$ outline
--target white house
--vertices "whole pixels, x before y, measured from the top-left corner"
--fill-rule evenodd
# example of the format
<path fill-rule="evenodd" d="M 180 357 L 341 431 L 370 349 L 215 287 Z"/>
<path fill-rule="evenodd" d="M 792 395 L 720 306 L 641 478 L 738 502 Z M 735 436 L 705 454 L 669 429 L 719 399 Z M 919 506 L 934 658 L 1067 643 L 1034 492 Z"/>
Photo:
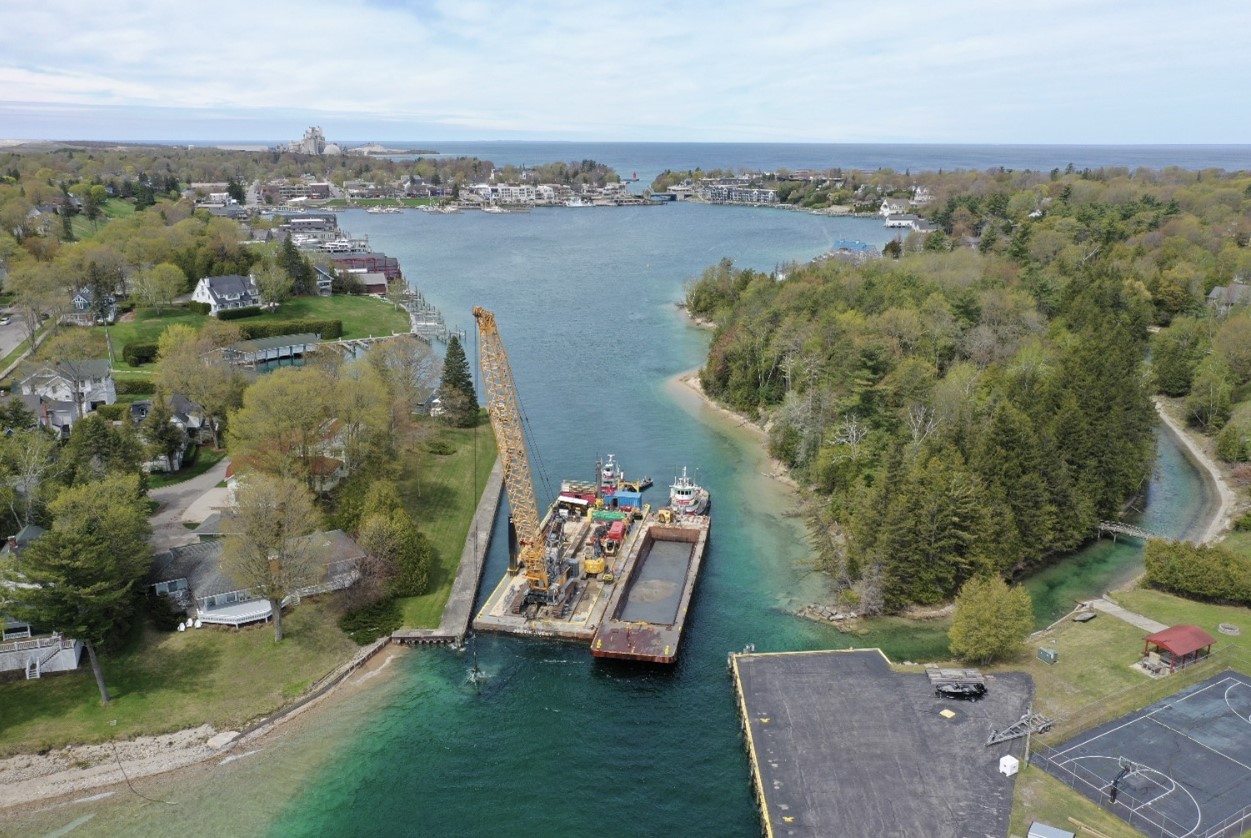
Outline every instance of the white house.
<path fill-rule="evenodd" d="M 37 396 L 46 402 L 76 405 L 77 419 L 105 404 L 114 404 L 117 400 L 116 388 L 108 361 L 103 359 L 63 361 L 45 365 L 19 383 L 20 393 L 25 396 Z"/>
<path fill-rule="evenodd" d="M 206 303 L 210 306 L 210 315 L 216 317 L 221 310 L 242 308 L 261 305 L 262 301 L 255 279 L 252 275 L 245 277 L 237 275 L 206 277 L 199 280 L 191 297 L 195 302 Z"/>
<path fill-rule="evenodd" d="M 882 203 L 879 209 L 878 214 L 884 218 L 888 218 L 893 215 L 898 215 L 907 213 L 911 203 L 907 199 L 885 198 Z"/>

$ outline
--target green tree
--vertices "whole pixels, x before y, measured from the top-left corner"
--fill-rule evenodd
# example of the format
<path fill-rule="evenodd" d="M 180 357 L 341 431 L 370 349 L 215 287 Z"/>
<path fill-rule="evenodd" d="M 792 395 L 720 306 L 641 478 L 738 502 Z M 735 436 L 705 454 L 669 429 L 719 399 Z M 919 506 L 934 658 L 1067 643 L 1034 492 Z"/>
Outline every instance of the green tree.
<path fill-rule="evenodd" d="M 334 382 L 323 369 L 308 367 L 283 367 L 258 379 L 243 393 L 243 406 L 229 415 L 228 448 L 236 462 L 277 477 L 299 479 L 311 487 L 313 458 L 318 455 L 326 424 L 333 418 L 333 407 L 328 395 L 333 392 Z"/>
<path fill-rule="evenodd" d="M 1011 656 L 1019 650 L 1033 627 L 1032 601 L 1028 592 L 1023 586 L 1008 586 L 999 576 L 980 576 L 968 580 L 961 588 L 956 600 L 953 621 L 949 634 L 951 652 L 962 660 L 984 664 Z"/>
<path fill-rule="evenodd" d="M 52 502 L 53 528 L 23 551 L 5 576 L 16 584 L 10 594 L 12 611 L 17 616 L 84 642 L 103 704 L 111 701 L 97 651 L 124 638 L 137 606 L 138 594 L 152 559 L 147 540 L 150 531 L 137 475 L 114 475 L 88 485 L 66 489 Z"/>
<path fill-rule="evenodd" d="M 175 394 L 184 395 L 204 409 L 213 436 L 214 446 L 220 448 L 222 430 L 230 410 L 240 405 L 246 381 L 241 371 L 225 360 L 221 349 L 240 340 L 239 327 L 235 324 L 212 321 L 198 331 L 184 324 L 174 324 L 166 328 L 159 339 L 158 358 L 154 376 L 159 398 L 168 399 Z"/>
<path fill-rule="evenodd" d="M 387 512 L 373 513 L 363 518 L 358 537 L 362 548 L 388 570 L 391 595 L 403 597 L 420 595 L 426 591 L 433 551 L 429 541 L 417 528 L 409 515 L 401 509 L 394 509 Z"/>
<path fill-rule="evenodd" d="M 1196 369 L 1190 392 L 1185 401 L 1185 406 L 1188 417 L 1206 431 L 1219 429 L 1229 417 L 1232 403 L 1233 376 L 1221 355 L 1213 354 L 1205 358 Z"/>
<path fill-rule="evenodd" d="M 445 420 L 456 427 L 470 427 L 476 422 L 479 409 L 476 393 L 467 358 L 457 336 L 453 335 L 450 339 L 444 361 L 440 389 L 440 398 L 443 404 Z"/>
<path fill-rule="evenodd" d="M 1157 391 L 1169 396 L 1183 396 L 1189 393 L 1195 370 L 1208 350 L 1207 330 L 1205 324 L 1190 317 L 1181 316 L 1174 318 L 1170 326 L 1156 335 L 1152 341 L 1152 367 Z"/>
<path fill-rule="evenodd" d="M 153 459 L 159 458 L 165 461 L 167 471 L 174 472 L 179 465 L 176 461 L 177 455 L 186 442 L 186 432 L 172 421 L 172 413 L 166 401 L 158 398 L 153 400 L 152 407 L 140 428 L 140 437 L 146 443 L 149 457 Z"/>
<path fill-rule="evenodd" d="M 61 458 L 64 465 L 62 477 L 71 486 L 87 485 L 113 475 L 138 474 L 144 449 L 130 422 L 115 426 L 97 413 L 92 413 L 75 423 L 68 442 L 62 450 Z"/>
<path fill-rule="evenodd" d="M 237 494 L 236 522 L 238 533 L 227 538 L 223 547 L 223 564 L 228 575 L 239 585 L 256 590 L 272 605 L 276 643 L 283 639 L 281 608 L 284 599 L 301 588 L 314 583 L 324 571 L 325 554 L 318 540 L 307 537 L 316 531 L 320 522 L 311 491 L 298 479 L 275 477 L 257 472 L 249 472 L 240 479 Z"/>
<path fill-rule="evenodd" d="M 171 303 L 173 299 L 183 293 L 187 284 L 185 275 L 177 265 L 166 262 L 141 272 L 132 283 L 131 294 L 135 301 L 141 305 L 155 308 L 159 311 L 162 307 Z"/>

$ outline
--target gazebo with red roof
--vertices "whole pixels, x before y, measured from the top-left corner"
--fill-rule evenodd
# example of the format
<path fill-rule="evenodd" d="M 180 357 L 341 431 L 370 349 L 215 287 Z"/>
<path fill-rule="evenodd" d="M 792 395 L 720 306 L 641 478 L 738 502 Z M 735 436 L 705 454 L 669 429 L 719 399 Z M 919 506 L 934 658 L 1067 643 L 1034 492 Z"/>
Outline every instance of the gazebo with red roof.
<path fill-rule="evenodd" d="M 1161 662 L 1167 663 L 1170 672 L 1188 665 L 1207 655 L 1216 640 L 1204 630 L 1194 625 L 1177 625 L 1148 636 L 1144 640 L 1144 658 L 1150 654 L 1150 647 L 1154 645 Z"/>

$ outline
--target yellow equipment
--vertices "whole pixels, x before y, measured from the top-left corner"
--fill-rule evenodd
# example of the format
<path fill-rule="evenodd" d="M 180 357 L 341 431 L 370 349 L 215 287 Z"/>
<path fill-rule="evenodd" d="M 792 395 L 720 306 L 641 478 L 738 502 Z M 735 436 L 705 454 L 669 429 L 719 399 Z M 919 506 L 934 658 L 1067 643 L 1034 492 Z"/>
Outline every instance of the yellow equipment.
<path fill-rule="evenodd" d="M 666 524 L 672 523 L 673 517 L 673 510 L 667 507 L 659 510 L 658 513 L 658 519 L 659 523 Z"/>
<path fill-rule="evenodd" d="M 515 387 L 508 360 L 493 314 L 479 306 L 472 310 L 477 322 L 480 342 L 480 365 L 483 377 L 488 412 L 497 442 L 498 452 L 503 468 L 505 484 L 519 544 L 519 566 L 510 566 L 510 573 L 523 568 L 532 594 L 544 599 L 551 599 L 563 580 L 552 581 L 547 565 L 541 523 L 536 501 Z"/>

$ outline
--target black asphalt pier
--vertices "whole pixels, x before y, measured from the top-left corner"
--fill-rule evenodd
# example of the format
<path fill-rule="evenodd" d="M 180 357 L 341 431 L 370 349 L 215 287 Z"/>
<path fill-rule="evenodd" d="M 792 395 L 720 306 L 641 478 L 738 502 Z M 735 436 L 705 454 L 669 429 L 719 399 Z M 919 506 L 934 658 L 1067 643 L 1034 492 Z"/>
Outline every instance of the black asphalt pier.
<path fill-rule="evenodd" d="M 767 836 L 930 836 L 1007 835 L 1015 778 L 999 772 L 1001 756 L 1023 757 L 1025 741 L 1017 740 L 986 747 L 988 731 L 1006 727 L 1026 713 L 1034 687 L 1025 673 L 1008 673 L 986 677 L 987 695 L 979 701 L 939 699 L 924 672 L 896 672 L 879 650 L 733 655 L 732 667 L 756 791 Z"/>

